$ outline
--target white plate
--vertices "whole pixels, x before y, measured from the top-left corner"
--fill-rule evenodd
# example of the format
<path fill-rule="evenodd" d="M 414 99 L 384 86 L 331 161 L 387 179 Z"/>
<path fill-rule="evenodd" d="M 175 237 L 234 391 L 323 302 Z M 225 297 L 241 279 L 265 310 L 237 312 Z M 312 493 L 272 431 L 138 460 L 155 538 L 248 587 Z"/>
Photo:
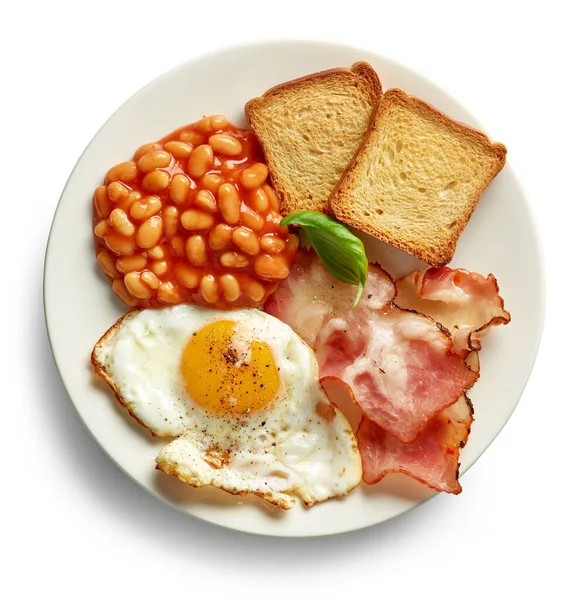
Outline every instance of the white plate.
<path fill-rule="evenodd" d="M 111 165 L 128 159 L 139 146 L 210 113 L 224 113 L 237 124 L 244 125 L 244 103 L 275 84 L 313 72 L 366 60 L 376 69 L 385 88 L 398 87 L 427 101 L 453 117 L 488 132 L 471 113 L 436 85 L 389 59 L 359 49 L 328 43 L 298 41 L 261 43 L 226 49 L 188 62 L 158 78 L 133 96 L 110 118 L 86 148 L 68 180 L 57 209 L 47 248 L 45 272 L 45 310 L 50 342 L 63 382 L 82 420 L 111 459 L 152 494 L 191 515 L 225 527 L 253 533 L 280 536 L 316 536 L 354 530 L 384 521 L 411 509 L 433 495 L 431 491 L 403 475 L 391 475 L 375 486 L 362 485 L 347 497 L 305 509 L 300 505 L 289 511 L 274 510 L 253 497 L 242 499 L 211 488 L 194 489 L 154 470 L 154 458 L 161 446 L 169 441 L 155 439 L 120 408 L 109 391 L 93 374 L 89 359 L 93 345 L 124 311 L 95 263 L 91 225 L 93 191 Z M 509 326 L 495 328 L 485 341 L 481 356 L 482 376 L 471 392 L 476 418 L 467 447 L 463 450 L 461 473 L 465 472 L 496 437 L 516 406 L 531 371 L 539 345 L 544 313 L 544 287 L 541 251 L 527 202 L 509 163 L 484 194 L 460 242 L 452 265 L 495 275 L 513 320 Z M 369 255 L 387 265 L 396 265 L 400 273 L 416 265 L 414 260 L 376 241 L 367 239 Z"/>

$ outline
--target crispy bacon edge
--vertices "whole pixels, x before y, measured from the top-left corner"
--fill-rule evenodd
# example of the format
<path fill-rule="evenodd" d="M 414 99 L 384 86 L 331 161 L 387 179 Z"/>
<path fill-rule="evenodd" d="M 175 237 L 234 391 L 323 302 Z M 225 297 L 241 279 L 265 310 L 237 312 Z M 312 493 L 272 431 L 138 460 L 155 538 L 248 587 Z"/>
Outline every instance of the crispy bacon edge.
<path fill-rule="evenodd" d="M 412 478 L 437 492 L 442 492 L 451 493 L 455 495 L 461 493 L 462 489 L 460 482 L 459 484 L 460 453 L 467 443 L 474 419 L 474 407 L 469 397 L 464 393 L 458 401 L 464 398 L 469 410 L 469 422 L 467 423 L 465 432 L 459 441 L 449 446 L 447 445 L 443 446 L 443 451 L 448 454 L 452 454 L 457 464 L 455 475 L 456 485 L 454 489 L 448 489 L 434 485 L 410 469 L 404 466 L 395 469 L 391 468 L 384 469 L 375 477 L 367 480 L 365 464 L 365 460 L 362 458 L 363 454 L 361 450 L 361 460 L 363 460 L 363 481 L 369 485 L 373 485 L 381 481 L 387 474 L 396 473 L 402 473 Z M 361 447 L 361 432 L 364 424 L 371 419 L 363 416 L 358 427 L 356 436 L 359 443 L 359 450 Z M 373 426 L 379 430 L 383 431 L 386 436 L 390 436 L 395 440 L 397 444 L 406 445 L 376 424 L 372 422 Z M 440 413 L 432 419 L 440 419 Z M 413 445 L 420 442 L 416 441 L 411 444 Z M 444 409 L 444 412 L 449 409 Z"/>
<path fill-rule="evenodd" d="M 396 305 L 400 306 L 399 302 L 400 284 L 411 279 L 419 300 L 429 302 L 434 301 L 423 297 L 429 282 L 450 279 L 455 286 L 464 275 L 474 279 L 478 277 L 492 285 L 496 296 L 498 309 L 502 311 L 500 315 L 495 315 L 482 325 L 469 331 L 466 344 L 467 352 L 479 351 L 482 347 L 480 338 L 484 336 L 490 328 L 494 326 L 508 324 L 511 320 L 511 315 L 505 308 L 503 299 L 500 295 L 498 281 L 492 273 L 485 277 L 478 273 L 459 268 L 455 269 L 448 267 L 430 267 L 425 271 L 415 270 L 395 281 L 397 293 L 393 301 Z"/>

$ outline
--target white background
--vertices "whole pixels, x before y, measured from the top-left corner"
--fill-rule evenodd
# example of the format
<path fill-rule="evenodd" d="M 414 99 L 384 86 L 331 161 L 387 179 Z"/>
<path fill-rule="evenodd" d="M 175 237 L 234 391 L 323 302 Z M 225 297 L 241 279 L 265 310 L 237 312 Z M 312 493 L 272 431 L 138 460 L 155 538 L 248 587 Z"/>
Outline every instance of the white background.
<path fill-rule="evenodd" d="M 13 2 L 4 6 L 0 18 L 0 153 L 2 313 L 2 375 L 3 475 L 1 481 L 3 572 L 0 594 L 10 599 L 58 595 L 62 598 L 199 596 L 211 592 L 221 597 L 366 597 L 369 592 L 392 598 L 527 598 L 582 598 L 580 578 L 582 523 L 581 511 L 582 431 L 580 270 L 575 262 L 580 255 L 583 152 L 581 81 L 582 31 L 572 3 L 464 2 L 300 2 L 127 2 Z M 84 147 L 107 118 L 129 96 L 162 72 L 204 51 L 239 41 L 299 37 L 346 42 L 380 52 L 422 73 L 459 98 L 509 149 L 509 157 L 531 200 L 544 245 L 547 273 L 547 316 L 540 353 L 527 388 L 508 425 L 462 481 L 465 491 L 458 497 L 442 495 L 399 518 L 364 531 L 318 539 L 273 539 L 234 533 L 199 522 L 164 505 L 132 482 L 105 456 L 78 419 L 55 370 L 46 337 L 42 301 L 43 258 L 51 220 L 65 181 Z"/>

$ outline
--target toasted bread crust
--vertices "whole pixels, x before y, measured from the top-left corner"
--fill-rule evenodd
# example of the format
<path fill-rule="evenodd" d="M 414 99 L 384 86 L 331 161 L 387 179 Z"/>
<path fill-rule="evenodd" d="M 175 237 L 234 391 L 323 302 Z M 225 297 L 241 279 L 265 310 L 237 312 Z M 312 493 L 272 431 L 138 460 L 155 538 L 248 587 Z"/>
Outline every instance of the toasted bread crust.
<path fill-rule="evenodd" d="M 377 74 L 369 64 L 361 61 L 353 64 L 351 68 L 335 68 L 311 74 L 276 85 L 265 92 L 262 96 L 249 100 L 245 106 L 245 115 L 263 150 L 270 172 L 271 182 L 280 199 L 282 215 L 286 215 L 304 207 L 298 207 L 291 191 L 277 168 L 277 160 L 269 143 L 258 129 L 257 125 L 261 120 L 261 110 L 273 103 L 277 103 L 281 96 L 292 91 L 300 95 L 308 91 L 316 84 L 325 79 L 345 83 L 346 78 L 352 79 L 355 86 L 361 88 L 368 97 L 370 105 L 375 107 L 382 94 L 382 86 Z M 332 212 L 327 198 L 314 203 L 313 209 L 329 214 Z M 374 108 L 371 115 L 371 121 L 374 114 Z"/>
<path fill-rule="evenodd" d="M 276 85 L 269 89 L 261 96 L 249 100 L 245 105 L 245 116 L 252 126 L 251 120 L 262 103 L 275 99 L 284 92 L 291 88 L 301 89 L 305 87 L 310 88 L 315 80 L 326 78 L 344 77 L 348 76 L 352 77 L 356 76 L 364 79 L 368 82 L 372 100 L 382 96 L 382 86 L 376 73 L 369 63 L 360 61 L 353 64 L 351 68 L 339 67 L 321 71 L 296 78 Z"/>
<path fill-rule="evenodd" d="M 472 137 L 484 145 L 484 147 L 493 152 L 501 162 L 498 171 L 504 166 L 507 150 L 503 143 L 496 142 L 492 142 L 486 134 L 470 126 L 455 120 L 449 117 L 428 103 L 397 88 L 393 88 L 386 91 L 383 98 L 379 104 L 379 108 L 384 102 L 386 98 L 387 103 L 394 101 L 399 101 L 404 104 L 415 105 L 418 110 L 423 111 L 432 116 L 450 128 L 459 132 L 460 134 Z"/>
<path fill-rule="evenodd" d="M 359 149 L 355 154 L 330 197 L 330 202 L 334 215 L 342 222 L 410 254 L 435 267 L 444 266 L 452 260 L 459 237 L 466 226 L 484 190 L 505 165 L 507 148 L 501 143 L 491 142 L 485 134 L 471 127 L 450 118 L 429 104 L 398 89 L 389 89 L 381 99 L 371 125 Z M 397 237 L 382 227 L 374 220 L 364 222 L 355 216 L 351 208 L 351 186 L 355 183 L 354 176 L 358 169 L 366 164 L 367 153 L 374 152 L 374 135 L 387 126 L 386 119 L 395 103 L 404 104 L 442 124 L 462 137 L 470 138 L 483 147 L 484 152 L 494 157 L 494 167 L 474 189 L 464 206 L 460 208 L 459 216 L 447 239 L 436 240 L 436 244 L 428 245 L 421 240 L 412 244 Z"/>

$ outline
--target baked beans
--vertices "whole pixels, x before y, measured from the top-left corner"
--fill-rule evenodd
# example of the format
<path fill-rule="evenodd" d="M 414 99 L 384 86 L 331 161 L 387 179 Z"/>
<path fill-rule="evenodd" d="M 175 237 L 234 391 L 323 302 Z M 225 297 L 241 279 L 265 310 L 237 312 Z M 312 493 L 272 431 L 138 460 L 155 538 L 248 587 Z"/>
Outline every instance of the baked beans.
<path fill-rule="evenodd" d="M 152 272 L 159 277 L 161 277 L 167 273 L 168 269 L 168 263 L 163 260 L 157 260 L 151 263 L 151 268 Z"/>
<path fill-rule="evenodd" d="M 97 188 L 94 193 L 94 206 L 98 216 L 104 219 L 108 217 L 110 213 L 111 209 L 111 203 L 108 196 L 106 187 L 102 185 Z"/>
<path fill-rule="evenodd" d="M 203 211 L 194 209 L 188 209 L 181 214 L 180 221 L 185 230 L 191 231 L 197 231 L 195 230 L 205 231 L 209 230 L 214 224 L 214 220 L 213 216 Z"/>
<path fill-rule="evenodd" d="M 291 254 L 295 254 L 299 249 L 300 241 L 299 236 L 295 234 L 289 234 L 286 243 L 286 251 Z"/>
<path fill-rule="evenodd" d="M 175 284 L 170 281 L 166 281 L 159 286 L 157 293 L 157 299 L 159 303 L 164 305 L 181 303 L 180 302 L 184 299 L 178 288 Z"/>
<path fill-rule="evenodd" d="M 276 212 L 279 212 L 279 200 L 275 192 L 271 186 L 266 183 L 261 189 L 266 193 L 268 200 L 270 209 Z"/>
<path fill-rule="evenodd" d="M 107 173 L 105 177 L 105 183 L 108 184 L 117 181 L 125 183 L 129 183 L 135 181 L 138 175 L 138 171 L 136 163 L 132 161 L 126 161 L 128 162 L 123 162 L 111 168 Z"/>
<path fill-rule="evenodd" d="M 269 254 L 278 254 L 285 250 L 286 244 L 285 240 L 279 237 L 272 234 L 267 234 L 262 236 L 260 242 L 260 249 Z"/>
<path fill-rule="evenodd" d="M 142 281 L 140 273 L 134 271 L 126 274 L 124 277 L 124 283 L 129 293 L 136 298 L 141 299 L 150 299 L 153 290 Z"/>
<path fill-rule="evenodd" d="M 243 170 L 241 174 L 241 184 L 246 188 L 250 189 L 259 187 L 266 181 L 269 174 L 268 167 L 262 163 L 257 163 Z"/>
<path fill-rule="evenodd" d="M 187 258 L 192 265 L 199 266 L 204 266 L 207 261 L 206 241 L 201 235 L 192 235 L 186 240 L 185 249 Z"/>
<path fill-rule="evenodd" d="M 174 236 L 177 232 L 178 228 L 179 216 L 177 208 L 174 206 L 168 206 L 163 209 L 163 214 L 164 232 L 165 236 L 170 237 Z"/>
<path fill-rule="evenodd" d="M 225 224 L 219 224 L 210 231 L 208 238 L 208 243 L 211 250 L 216 252 L 224 250 L 230 246 L 232 237 L 232 228 Z"/>
<path fill-rule="evenodd" d="M 175 274 L 177 279 L 180 284 L 187 288 L 191 289 L 195 289 L 198 287 L 200 280 L 200 275 L 199 271 L 195 268 L 188 265 L 182 264 L 177 264 L 175 268 Z"/>
<path fill-rule="evenodd" d="M 203 188 L 208 190 L 212 193 L 216 195 L 221 184 L 224 182 L 222 177 L 215 173 L 207 173 L 202 177 L 201 184 Z"/>
<path fill-rule="evenodd" d="M 134 253 L 135 247 L 135 243 L 133 238 L 125 236 L 113 230 L 105 235 L 105 242 L 107 247 L 116 255 L 130 256 Z"/>
<path fill-rule="evenodd" d="M 231 225 L 235 224 L 239 221 L 241 205 L 239 193 L 234 184 L 226 183 L 219 187 L 218 194 L 218 203 L 219 209 L 223 218 L 227 224 Z"/>
<path fill-rule="evenodd" d="M 229 124 L 225 116 L 220 114 L 216 114 L 218 115 L 213 115 L 209 117 L 212 131 L 219 131 L 227 128 Z"/>
<path fill-rule="evenodd" d="M 289 266 L 287 260 L 280 255 L 273 256 L 265 253 L 259 255 L 254 263 L 254 267 L 256 274 L 265 279 L 285 279 L 289 273 Z"/>
<path fill-rule="evenodd" d="M 196 178 L 202 177 L 212 165 L 214 157 L 213 149 L 210 145 L 204 144 L 197 147 L 191 154 L 188 164 L 188 172 L 191 177 Z"/>
<path fill-rule="evenodd" d="M 135 231 L 135 227 L 128 217 L 124 210 L 120 208 L 115 208 L 111 213 L 109 219 L 110 224 L 121 234 L 127 237 L 129 237 L 133 235 Z"/>
<path fill-rule="evenodd" d="M 231 157 L 239 155 L 242 151 L 242 145 L 240 141 L 234 137 L 227 134 L 214 134 L 209 139 L 209 143 L 214 152 Z"/>
<path fill-rule="evenodd" d="M 112 202 L 116 203 L 125 198 L 129 195 L 129 191 L 123 184 L 117 181 L 110 183 L 107 187 L 107 193 L 109 197 Z"/>
<path fill-rule="evenodd" d="M 148 250 L 147 251 L 146 253 L 149 258 L 159 260 L 165 257 L 165 251 L 163 247 L 159 245 L 157 245 L 152 248 Z"/>
<path fill-rule="evenodd" d="M 250 261 L 248 257 L 240 253 L 233 251 L 228 251 L 223 253 L 220 257 L 220 261 L 221 265 L 227 269 L 240 269 L 248 266 Z"/>
<path fill-rule="evenodd" d="M 97 254 L 97 260 L 104 273 L 109 277 L 114 278 L 118 276 L 115 261 L 112 255 L 106 251 L 103 250 Z"/>
<path fill-rule="evenodd" d="M 106 234 L 108 230 L 108 225 L 107 221 L 103 220 L 102 220 L 95 226 L 94 230 L 94 234 L 98 237 L 105 237 Z"/>
<path fill-rule="evenodd" d="M 201 189 L 196 192 L 194 200 L 194 204 L 199 207 L 211 213 L 217 212 L 217 207 L 215 198 L 212 192 L 206 189 Z"/>
<path fill-rule="evenodd" d="M 143 199 L 138 199 L 133 202 L 130 208 L 130 216 L 135 220 L 141 221 L 153 216 L 159 212 L 161 208 L 161 202 L 159 198 L 155 196 L 149 196 Z"/>
<path fill-rule="evenodd" d="M 221 308 L 261 305 L 286 275 L 297 251 L 299 240 L 284 227 L 280 228 L 279 200 L 269 182 L 269 171 L 254 135 L 229 124 L 224 115 L 212 115 L 174 132 L 158 142 L 144 144 L 136 152 L 131 160 L 117 164 L 106 173 L 104 184 L 97 187 L 93 196 L 94 212 L 93 224 L 98 265 L 111 280 L 114 291 L 127 306 L 154 307 L 184 302 Z"/>
<path fill-rule="evenodd" d="M 140 275 L 140 280 L 148 286 L 152 290 L 157 290 L 160 285 L 160 281 L 156 275 L 152 271 L 144 270 Z"/>
<path fill-rule="evenodd" d="M 145 175 L 142 181 L 142 185 L 145 190 L 149 192 L 159 192 L 167 188 L 169 184 L 170 180 L 170 175 L 165 171 L 159 170 L 155 170 Z"/>
<path fill-rule="evenodd" d="M 113 279 L 112 286 L 113 290 L 122 302 L 131 307 L 139 306 L 140 300 L 136 297 L 129 293 L 126 287 L 123 279 Z"/>
<path fill-rule="evenodd" d="M 163 230 L 163 222 L 161 216 L 154 216 L 141 224 L 137 231 L 136 238 L 137 245 L 141 248 L 146 249 L 152 248 L 158 244 L 162 236 Z"/>
<path fill-rule="evenodd" d="M 240 285 L 237 279 L 234 275 L 230 274 L 225 274 L 220 276 L 219 281 L 220 287 L 222 288 L 223 294 L 225 298 L 228 302 L 234 302 L 240 298 L 241 292 Z"/>
<path fill-rule="evenodd" d="M 116 269 L 121 273 L 125 274 L 129 273 L 133 271 L 142 271 L 148 264 L 148 258 L 140 254 L 136 255 L 122 257 L 117 260 L 115 264 Z"/>
<path fill-rule="evenodd" d="M 215 278 L 212 274 L 207 274 L 201 279 L 200 286 L 200 290 L 203 297 L 206 302 L 210 304 L 214 304 L 218 302 L 219 297 L 218 292 L 218 286 Z"/>
<path fill-rule="evenodd" d="M 139 162 L 142 156 L 143 156 L 151 150 L 157 147 L 158 146 L 154 143 L 150 143 L 140 146 L 134 155 L 134 161 Z"/>
<path fill-rule="evenodd" d="M 252 208 L 260 213 L 265 213 L 270 209 L 269 200 L 265 191 L 261 188 L 257 187 L 257 188 L 251 190 L 249 195 L 250 199 L 250 204 Z"/>
<path fill-rule="evenodd" d="M 170 165 L 172 157 L 169 153 L 163 150 L 153 149 L 140 158 L 137 164 L 138 168 L 144 173 L 149 173 L 152 171 L 166 167 Z"/>
<path fill-rule="evenodd" d="M 190 190 L 191 181 L 187 176 L 182 173 L 177 173 L 172 177 L 170 185 L 169 194 L 171 200 L 177 205 L 184 203 Z"/>
<path fill-rule="evenodd" d="M 262 302 L 265 298 L 266 294 L 266 290 L 262 284 L 255 280 L 249 280 L 244 287 L 244 290 L 251 300 L 257 303 Z"/>
<path fill-rule="evenodd" d="M 241 215 L 241 220 L 244 225 L 252 230 L 256 232 L 260 232 L 264 228 L 265 222 L 264 218 L 260 214 L 249 208 L 249 209 L 243 211 Z"/>
<path fill-rule="evenodd" d="M 250 256 L 258 255 L 260 248 L 259 240 L 253 231 L 244 227 L 238 227 L 233 230 L 232 237 L 233 244 L 238 247 L 241 251 Z"/>
<path fill-rule="evenodd" d="M 192 144 L 186 142 L 178 141 L 172 141 L 164 144 L 164 149 L 171 153 L 173 157 L 177 159 L 181 159 L 188 158 L 192 152 L 193 148 Z"/>
<path fill-rule="evenodd" d="M 180 236 L 174 236 L 169 240 L 168 244 L 170 248 L 171 253 L 176 257 L 183 257 L 185 254 L 184 248 L 185 246 L 184 238 Z"/>
<path fill-rule="evenodd" d="M 206 141 L 206 135 L 202 132 L 195 129 L 189 128 L 184 128 L 178 135 L 178 140 L 191 144 L 193 148 L 198 146 Z"/>

